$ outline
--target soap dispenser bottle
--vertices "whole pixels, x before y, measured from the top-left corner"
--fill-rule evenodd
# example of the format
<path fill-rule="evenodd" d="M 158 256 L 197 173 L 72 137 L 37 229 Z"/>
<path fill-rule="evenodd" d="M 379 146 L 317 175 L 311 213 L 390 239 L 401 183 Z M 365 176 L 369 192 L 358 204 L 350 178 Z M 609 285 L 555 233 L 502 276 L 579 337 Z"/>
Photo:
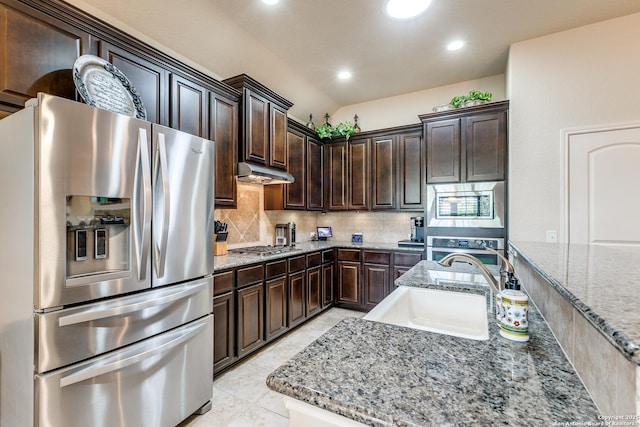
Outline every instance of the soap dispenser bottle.
<path fill-rule="evenodd" d="M 513 273 L 508 273 L 507 279 L 505 283 L 505 289 L 500 292 L 496 298 L 496 317 L 500 330 L 499 332 L 501 336 L 514 341 L 525 342 L 529 340 L 528 325 L 528 318 L 527 320 L 529 298 L 525 293 L 520 290 L 520 285 L 518 280 Z"/>

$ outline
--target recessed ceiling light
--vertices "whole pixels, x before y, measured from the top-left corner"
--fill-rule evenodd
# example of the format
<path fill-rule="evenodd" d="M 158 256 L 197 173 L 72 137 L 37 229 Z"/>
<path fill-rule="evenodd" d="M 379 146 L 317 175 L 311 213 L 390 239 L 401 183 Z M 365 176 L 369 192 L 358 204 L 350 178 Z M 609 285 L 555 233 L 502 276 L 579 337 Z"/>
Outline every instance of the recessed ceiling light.
<path fill-rule="evenodd" d="M 411 18 L 420 14 L 423 12 L 432 4 L 433 0 L 388 0 L 386 7 L 387 14 L 392 17 L 398 19 L 406 19 Z"/>
<path fill-rule="evenodd" d="M 279 0 L 262 0 L 265 4 L 272 5 L 273 5 L 279 2 Z"/>
<path fill-rule="evenodd" d="M 464 42 L 461 40 L 457 40 L 452 42 L 447 45 L 447 49 L 451 51 L 457 50 L 463 47 L 464 46 Z"/>
<path fill-rule="evenodd" d="M 352 77 L 352 73 L 350 71 L 344 70 L 338 73 L 337 77 L 342 80 L 346 80 L 351 78 Z"/>

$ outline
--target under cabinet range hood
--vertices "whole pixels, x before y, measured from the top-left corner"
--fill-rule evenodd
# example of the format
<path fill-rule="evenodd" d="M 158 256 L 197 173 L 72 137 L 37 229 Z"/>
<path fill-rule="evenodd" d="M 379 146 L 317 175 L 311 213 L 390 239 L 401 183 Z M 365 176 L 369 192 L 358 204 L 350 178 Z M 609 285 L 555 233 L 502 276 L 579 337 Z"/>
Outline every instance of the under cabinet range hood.
<path fill-rule="evenodd" d="M 260 166 L 245 162 L 238 162 L 238 171 L 237 180 L 241 182 L 260 184 L 266 185 L 271 184 L 286 184 L 294 182 L 294 177 L 290 174 L 286 172 Z"/>

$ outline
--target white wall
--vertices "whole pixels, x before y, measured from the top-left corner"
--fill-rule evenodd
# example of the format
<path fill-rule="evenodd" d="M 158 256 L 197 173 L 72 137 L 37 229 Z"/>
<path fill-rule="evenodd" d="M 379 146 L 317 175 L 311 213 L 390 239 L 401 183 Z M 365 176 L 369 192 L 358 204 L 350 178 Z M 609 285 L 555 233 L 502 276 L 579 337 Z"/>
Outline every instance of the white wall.
<path fill-rule="evenodd" d="M 559 230 L 562 237 L 563 222 L 564 172 L 562 149 L 562 131 L 571 128 L 638 121 L 640 115 L 640 14 L 632 14 L 624 17 L 606 21 L 551 35 L 518 43 L 511 46 L 507 70 L 507 97 L 510 101 L 509 141 L 510 157 L 509 193 L 510 225 L 510 238 L 514 240 L 545 241 L 547 230 Z M 637 191 L 637 183 L 620 183 L 630 186 L 630 191 Z"/>
<path fill-rule="evenodd" d="M 342 107 L 332 114 L 330 121 L 334 126 L 341 122 L 349 121 L 353 123 L 355 113 L 359 118 L 359 125 L 363 131 L 379 129 L 416 123 L 420 122 L 418 115 L 432 112 L 432 108 L 437 105 L 446 104 L 456 95 L 465 95 L 471 90 L 479 90 L 483 92 L 492 92 L 492 101 L 505 100 L 505 74 L 498 75 L 410 93 Z M 322 124 L 325 119 L 318 118 L 313 121 L 317 124 Z"/>

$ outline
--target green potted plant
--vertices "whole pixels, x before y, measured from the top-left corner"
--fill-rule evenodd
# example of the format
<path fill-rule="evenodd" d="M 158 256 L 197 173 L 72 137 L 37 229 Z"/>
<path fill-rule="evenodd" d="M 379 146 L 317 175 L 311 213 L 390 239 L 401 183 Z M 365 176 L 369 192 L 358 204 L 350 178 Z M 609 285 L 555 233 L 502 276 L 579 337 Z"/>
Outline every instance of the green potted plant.
<path fill-rule="evenodd" d="M 316 127 L 315 131 L 319 138 L 323 139 L 328 138 L 343 136 L 348 140 L 350 136 L 357 132 L 356 127 L 350 122 L 342 122 L 337 125 L 333 128 L 328 122 Z"/>
<path fill-rule="evenodd" d="M 456 108 L 467 107 L 478 105 L 485 103 L 490 101 L 492 97 L 492 92 L 481 92 L 476 90 L 472 90 L 466 95 L 457 96 L 453 97 L 450 103 L 452 105 Z"/>

